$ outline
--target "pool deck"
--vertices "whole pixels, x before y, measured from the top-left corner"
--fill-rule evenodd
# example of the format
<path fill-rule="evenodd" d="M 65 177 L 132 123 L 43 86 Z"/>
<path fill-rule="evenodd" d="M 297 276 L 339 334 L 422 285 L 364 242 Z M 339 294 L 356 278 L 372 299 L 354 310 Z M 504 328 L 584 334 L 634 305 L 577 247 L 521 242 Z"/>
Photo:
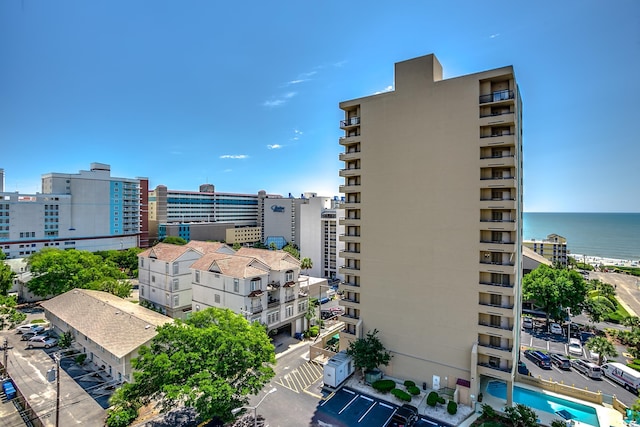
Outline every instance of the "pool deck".
<path fill-rule="evenodd" d="M 598 405 L 580 400 L 560 394 L 551 392 L 520 383 L 516 383 L 517 386 L 523 388 L 557 397 L 595 408 L 600 426 L 598 427 L 626 427 L 621 413 L 614 409 L 609 405 Z M 488 382 L 494 380 L 484 379 L 481 385 L 481 390 L 483 394 L 483 402 L 477 405 L 476 412 L 481 412 L 481 405 L 485 403 L 490 405 L 495 409 L 503 409 L 506 403 L 506 400 L 495 397 L 488 393 L 486 389 Z M 541 423 L 550 426 L 552 421 L 562 419 L 559 415 L 534 409 Z M 582 423 L 575 420 L 574 427 L 586 427 L 591 424 Z"/>

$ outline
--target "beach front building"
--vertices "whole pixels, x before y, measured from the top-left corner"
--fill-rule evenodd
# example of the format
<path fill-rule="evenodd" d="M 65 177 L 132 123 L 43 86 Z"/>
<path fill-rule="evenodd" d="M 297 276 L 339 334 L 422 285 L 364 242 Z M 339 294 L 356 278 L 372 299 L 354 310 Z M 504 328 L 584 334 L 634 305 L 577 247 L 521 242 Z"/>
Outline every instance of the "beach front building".
<path fill-rule="evenodd" d="M 74 338 L 72 347 L 87 355 L 86 362 L 94 365 L 112 378 L 114 382 L 132 381 L 131 359 L 136 357 L 141 346 L 148 345 L 157 333 L 156 328 L 172 321 L 170 318 L 105 292 L 82 289 L 74 289 L 41 303 L 46 318 L 51 323 L 51 327 L 59 336 L 66 332 L 71 332 Z"/>
<path fill-rule="evenodd" d="M 191 265 L 207 253 L 215 253 L 234 254 L 233 249 L 222 243 L 191 241 L 186 245 L 177 245 L 160 243 L 144 251 L 138 255 L 139 262 L 138 266 L 139 276 L 139 299 L 142 304 L 149 304 L 169 317 L 185 319 L 191 312 L 192 306 L 192 296 Z"/>
<path fill-rule="evenodd" d="M 559 264 L 563 266 L 568 266 L 567 249 L 567 240 L 562 236 L 555 234 L 549 234 L 546 239 L 540 240 L 532 239 L 523 241 L 523 245 L 548 260 L 553 264 Z"/>
<path fill-rule="evenodd" d="M 159 185 L 153 190 L 149 192 L 149 213 L 150 233 L 152 240 L 158 240 L 163 236 L 159 236 L 159 229 L 162 224 L 172 224 L 183 227 L 182 231 L 189 228 L 189 223 L 225 223 L 229 226 L 240 228 L 245 227 L 256 227 L 258 223 L 258 194 L 243 194 L 215 192 L 215 187 L 211 184 L 202 184 L 198 191 L 169 190 L 165 185 Z M 225 234 L 224 229 L 221 235 L 223 241 Z"/>
<path fill-rule="evenodd" d="M 77 174 L 51 173 L 42 175 L 42 192 L 32 195 L 0 192 L 0 247 L 8 258 L 18 258 L 28 256 L 44 248 L 73 249 L 92 251 L 129 249 L 135 247 L 146 247 L 148 240 L 146 209 L 146 193 L 149 181 L 145 178 L 123 178 L 111 177 L 109 164 L 92 163 L 89 171 L 81 171 Z"/>
<path fill-rule="evenodd" d="M 242 248 L 234 254 L 209 252 L 191 265 L 193 293 L 193 311 L 199 311 L 209 307 L 227 308 L 246 317 L 251 322 L 258 321 L 266 325 L 269 331 L 286 332 L 292 335 L 297 332 L 303 332 L 305 328 L 304 319 L 309 303 L 307 295 L 301 297 L 298 279 L 300 271 L 300 261 L 284 251 L 247 248 Z"/>
<path fill-rule="evenodd" d="M 339 103 L 345 117 L 340 122 L 343 169 L 338 174 L 345 179 L 339 190 L 344 193 L 344 233 L 339 239 L 345 243 L 341 305 L 345 308 L 344 329 L 340 334 L 340 349 L 346 349 L 351 342 L 376 328 L 384 345 L 394 355 L 389 366 L 384 369 L 388 375 L 426 383 L 431 387 L 457 387 L 461 402 L 471 403 L 478 394 L 481 376 L 507 381 L 507 400 L 511 405 L 513 380 L 518 358 L 520 321 L 522 217 L 522 148 L 521 103 L 513 68 L 509 66 L 443 80 L 443 68 L 433 54 L 395 64 L 395 85 L 392 91 Z"/>

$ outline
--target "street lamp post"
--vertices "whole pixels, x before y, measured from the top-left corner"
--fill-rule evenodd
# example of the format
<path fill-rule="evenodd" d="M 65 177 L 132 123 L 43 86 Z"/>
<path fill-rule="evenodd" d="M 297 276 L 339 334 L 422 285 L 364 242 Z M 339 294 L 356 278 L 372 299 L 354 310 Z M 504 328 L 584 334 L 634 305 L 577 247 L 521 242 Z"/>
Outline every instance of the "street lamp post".
<path fill-rule="evenodd" d="M 239 412 L 244 409 L 249 409 L 254 411 L 254 427 L 257 427 L 257 409 L 267 396 L 277 391 L 278 390 L 274 387 L 274 388 L 270 389 L 255 406 L 251 407 L 246 407 L 236 408 L 231 411 L 233 415 L 235 415 Z"/>

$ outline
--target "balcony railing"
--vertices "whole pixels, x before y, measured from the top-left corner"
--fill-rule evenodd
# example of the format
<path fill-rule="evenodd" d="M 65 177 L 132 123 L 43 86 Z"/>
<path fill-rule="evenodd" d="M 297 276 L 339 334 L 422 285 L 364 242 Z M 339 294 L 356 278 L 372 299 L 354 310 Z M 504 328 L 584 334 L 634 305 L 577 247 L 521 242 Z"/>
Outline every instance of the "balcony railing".
<path fill-rule="evenodd" d="M 498 261 L 484 260 L 480 260 L 480 263 L 484 264 L 499 265 L 509 266 L 513 266 L 516 265 L 512 262 Z"/>
<path fill-rule="evenodd" d="M 350 118 L 345 120 L 341 120 L 340 123 L 340 127 L 346 127 L 358 125 L 360 124 L 360 117 L 352 117 Z"/>
<path fill-rule="evenodd" d="M 296 296 L 294 295 L 286 295 L 284 300 L 286 301 L 284 302 L 290 302 L 296 299 Z"/>
<path fill-rule="evenodd" d="M 503 368 L 499 366 L 494 364 L 478 362 L 478 365 L 481 366 L 496 370 L 509 373 L 511 372 L 511 368 Z"/>
<path fill-rule="evenodd" d="M 357 287 L 361 286 L 360 285 L 354 282 L 342 281 L 341 284 L 349 286 Z"/>
<path fill-rule="evenodd" d="M 505 219 L 496 220 L 492 219 L 481 219 L 480 222 L 493 222 L 498 223 L 502 222 L 513 223 L 517 222 L 515 220 Z"/>
<path fill-rule="evenodd" d="M 492 286 L 501 287 L 513 288 L 515 286 L 511 284 L 507 284 L 495 282 L 480 281 L 479 283 L 483 285 L 488 285 Z"/>
<path fill-rule="evenodd" d="M 352 335 L 355 335 L 355 331 L 350 330 L 345 328 L 341 332 Z"/>
<path fill-rule="evenodd" d="M 503 180 L 509 179 L 513 179 L 516 177 L 510 176 L 500 176 L 498 177 L 482 177 L 479 179 L 484 180 L 500 180 L 505 179 Z"/>
<path fill-rule="evenodd" d="M 485 347 L 498 350 L 510 352 L 512 351 L 513 347 L 509 347 L 495 346 L 488 344 L 486 344 L 478 343 L 479 346 Z"/>
<path fill-rule="evenodd" d="M 359 304 L 359 301 L 354 298 L 342 298 L 342 301 L 345 301 L 353 303 Z"/>
<path fill-rule="evenodd" d="M 511 331 L 513 330 L 513 327 L 511 326 L 505 326 L 493 324 L 487 321 L 481 321 L 481 320 L 477 323 L 480 325 L 492 328 Z"/>
<path fill-rule="evenodd" d="M 484 95 L 479 95 L 479 102 L 480 104 L 500 101 L 512 99 L 514 98 L 514 92 L 511 90 L 500 90 L 502 91 L 497 91 L 490 94 Z"/>
<path fill-rule="evenodd" d="M 341 169 L 342 172 L 353 171 L 361 170 L 360 169 L 360 167 L 350 167 L 352 168 L 347 168 Z"/>
<path fill-rule="evenodd" d="M 487 114 L 481 114 L 479 118 L 492 117 L 503 115 L 513 114 L 515 112 L 511 111 L 500 111 L 502 112 L 498 112 L 492 113 L 494 112 Z M 487 96 L 486 94 L 485 96 Z"/>
<path fill-rule="evenodd" d="M 340 234 L 340 236 L 349 237 L 360 237 L 360 234 L 351 233 L 349 234 L 343 233 L 345 234 Z"/>
<path fill-rule="evenodd" d="M 505 305 L 493 304 L 485 302 L 479 301 L 479 305 L 494 307 L 496 308 L 513 309 L 514 305 L 513 304 L 509 305 Z"/>
<path fill-rule="evenodd" d="M 508 131 L 510 132 L 506 132 L 502 131 L 504 132 L 489 134 L 491 135 L 481 135 L 480 138 L 499 137 L 506 136 L 515 135 L 515 133 Z"/>
<path fill-rule="evenodd" d="M 514 201 L 517 199 L 509 197 L 507 198 L 502 197 L 498 197 L 494 198 L 492 197 L 486 198 L 487 197 L 479 199 L 482 201 Z"/>
<path fill-rule="evenodd" d="M 480 239 L 480 243 L 493 244 L 514 244 L 515 242 L 506 241 L 498 240 L 486 240 L 482 239 L 481 241 Z"/>
<path fill-rule="evenodd" d="M 481 160 L 490 159 L 508 158 L 512 158 L 516 156 L 512 154 L 507 154 L 509 155 L 492 156 L 481 156 L 480 158 Z"/>
<path fill-rule="evenodd" d="M 259 313 L 263 311 L 263 309 L 262 305 L 257 305 L 255 306 L 251 306 L 250 308 L 250 312 L 253 314 Z"/>
<path fill-rule="evenodd" d="M 268 304 L 268 308 L 271 308 L 279 305 L 280 304 L 280 300 L 278 299 L 269 299 Z"/>

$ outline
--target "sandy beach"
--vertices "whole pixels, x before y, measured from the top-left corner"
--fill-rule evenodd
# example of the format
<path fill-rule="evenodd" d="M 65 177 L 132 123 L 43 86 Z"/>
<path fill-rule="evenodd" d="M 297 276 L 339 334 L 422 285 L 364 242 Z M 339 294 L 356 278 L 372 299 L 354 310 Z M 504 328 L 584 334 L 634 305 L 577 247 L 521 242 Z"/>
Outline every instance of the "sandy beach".
<path fill-rule="evenodd" d="M 610 266 L 632 267 L 636 267 L 640 266 L 640 262 L 637 260 L 627 260 L 610 258 L 577 254 L 569 254 L 567 255 L 573 258 L 578 262 L 582 262 L 597 267 L 601 265 Z"/>

